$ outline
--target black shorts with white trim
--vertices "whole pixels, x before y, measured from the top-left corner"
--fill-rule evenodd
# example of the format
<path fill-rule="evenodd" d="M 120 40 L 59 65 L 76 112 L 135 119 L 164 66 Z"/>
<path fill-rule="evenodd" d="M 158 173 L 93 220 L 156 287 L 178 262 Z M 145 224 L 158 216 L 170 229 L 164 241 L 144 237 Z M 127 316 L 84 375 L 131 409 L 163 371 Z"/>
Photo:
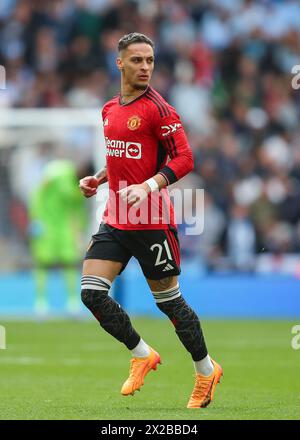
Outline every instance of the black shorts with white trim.
<path fill-rule="evenodd" d="M 170 227 L 166 230 L 120 230 L 102 222 L 97 233 L 93 235 L 86 253 L 85 259 L 96 259 L 116 261 L 122 263 L 122 267 L 120 273 L 124 270 L 131 257 L 135 257 L 138 261 L 146 278 L 157 280 L 171 276 L 180 274 L 180 247 L 176 228 Z"/>

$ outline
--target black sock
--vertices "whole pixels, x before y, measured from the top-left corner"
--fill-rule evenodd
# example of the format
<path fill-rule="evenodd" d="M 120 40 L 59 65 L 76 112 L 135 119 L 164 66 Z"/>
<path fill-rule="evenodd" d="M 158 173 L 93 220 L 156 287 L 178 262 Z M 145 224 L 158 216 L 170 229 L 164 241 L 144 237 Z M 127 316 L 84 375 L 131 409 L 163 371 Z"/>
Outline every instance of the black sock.
<path fill-rule="evenodd" d="M 194 361 L 198 361 L 206 357 L 208 353 L 200 323 L 200 322 L 196 314 L 191 307 L 187 304 L 182 296 L 177 297 L 177 298 L 167 301 L 156 303 L 159 309 L 169 317 L 173 324 L 177 335 L 184 346 L 190 353 Z"/>
<path fill-rule="evenodd" d="M 83 302 L 99 322 L 102 328 L 105 330 L 115 338 L 126 345 L 129 350 L 131 350 L 136 347 L 140 340 L 140 337 L 132 326 L 130 319 L 126 312 L 121 307 L 121 306 L 110 297 L 107 290 L 102 290 L 82 289 L 81 296 Z"/>

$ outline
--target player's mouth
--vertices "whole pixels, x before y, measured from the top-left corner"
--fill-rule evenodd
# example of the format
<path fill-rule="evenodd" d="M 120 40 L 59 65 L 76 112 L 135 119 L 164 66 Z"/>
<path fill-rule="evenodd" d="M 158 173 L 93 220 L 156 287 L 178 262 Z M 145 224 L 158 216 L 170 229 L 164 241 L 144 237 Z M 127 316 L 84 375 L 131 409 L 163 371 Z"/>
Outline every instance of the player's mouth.
<path fill-rule="evenodd" d="M 147 75 L 138 75 L 138 79 L 144 81 L 148 81 L 149 80 L 149 76 Z"/>

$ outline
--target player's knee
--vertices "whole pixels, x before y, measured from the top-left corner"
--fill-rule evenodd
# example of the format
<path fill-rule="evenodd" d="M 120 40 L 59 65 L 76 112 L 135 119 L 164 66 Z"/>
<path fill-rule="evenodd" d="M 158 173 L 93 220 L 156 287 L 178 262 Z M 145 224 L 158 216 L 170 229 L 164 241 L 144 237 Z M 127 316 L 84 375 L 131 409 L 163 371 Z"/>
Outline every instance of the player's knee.
<path fill-rule="evenodd" d="M 181 297 L 181 291 L 180 293 L 179 283 L 178 283 L 174 286 L 166 290 L 162 291 L 152 291 L 153 296 L 155 300 L 156 304 L 160 309 L 165 307 L 163 306 L 165 305 L 169 305 L 172 301 L 173 305 L 175 300 Z"/>
<path fill-rule="evenodd" d="M 101 302 L 101 297 L 105 298 L 108 294 L 109 290 L 111 286 L 111 282 L 107 279 L 103 277 L 94 276 L 90 275 L 84 275 L 81 280 L 81 299 L 85 306 L 91 310 L 97 303 Z"/>
<path fill-rule="evenodd" d="M 84 289 L 82 290 L 81 291 L 81 299 L 84 305 L 87 306 L 88 306 L 90 294 L 91 293 L 88 289 Z"/>
<path fill-rule="evenodd" d="M 191 322 L 198 322 L 198 318 L 196 314 L 192 308 L 187 304 L 185 300 L 182 296 L 180 291 L 179 284 L 171 288 L 164 291 L 156 292 L 152 292 L 157 305 L 160 310 L 168 316 L 176 327 L 184 327 L 190 325 Z"/>

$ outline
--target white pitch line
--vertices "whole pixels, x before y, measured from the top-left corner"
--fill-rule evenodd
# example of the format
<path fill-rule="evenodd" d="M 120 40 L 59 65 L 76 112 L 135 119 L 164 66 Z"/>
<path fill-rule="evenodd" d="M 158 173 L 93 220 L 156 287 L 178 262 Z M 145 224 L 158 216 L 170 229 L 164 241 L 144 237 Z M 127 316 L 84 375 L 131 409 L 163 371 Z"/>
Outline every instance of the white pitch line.
<path fill-rule="evenodd" d="M 80 358 L 72 358 L 58 359 L 60 360 L 54 359 L 45 358 L 37 357 L 24 357 L 26 356 L 20 357 L 6 356 L 4 357 L 0 357 L 0 365 L 48 365 L 48 366 L 52 365 L 56 366 L 60 365 L 69 367 L 82 365 L 87 366 L 97 366 L 99 367 L 104 364 L 109 364 L 112 360 L 102 358 L 97 361 L 92 361 Z M 119 362 L 114 361 L 114 365 L 118 364 L 122 365 L 121 359 Z"/>

